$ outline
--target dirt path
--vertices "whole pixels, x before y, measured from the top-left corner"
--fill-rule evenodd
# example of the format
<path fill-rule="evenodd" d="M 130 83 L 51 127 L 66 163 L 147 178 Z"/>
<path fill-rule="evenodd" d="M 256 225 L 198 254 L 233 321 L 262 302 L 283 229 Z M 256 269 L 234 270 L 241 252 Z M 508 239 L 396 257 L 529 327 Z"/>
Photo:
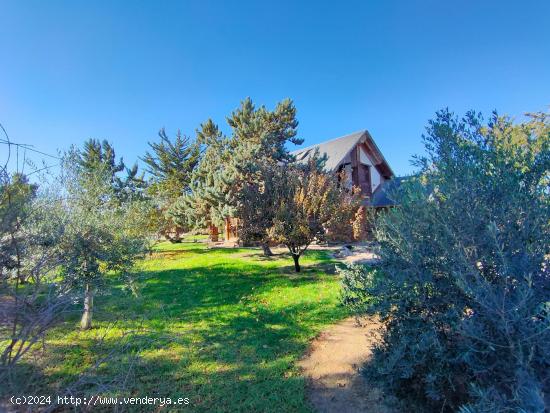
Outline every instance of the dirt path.
<path fill-rule="evenodd" d="M 308 379 L 308 397 L 314 408 L 321 413 L 398 413 L 398 410 L 392 407 L 391 399 L 387 397 L 375 386 L 368 382 L 360 372 L 360 368 L 371 356 L 372 345 L 379 339 L 380 322 L 375 318 L 363 318 L 358 322 L 353 316 L 330 327 L 319 335 L 311 344 L 308 352 L 299 363 L 303 374 Z M 352 263 L 362 263 L 375 264 L 379 258 L 368 245 L 355 245 L 351 248 L 341 245 L 327 247 L 323 246 L 312 246 L 311 249 L 328 250 L 335 259 L 347 264 Z M 279 247 L 275 247 L 271 250 L 276 254 L 286 253 L 286 249 Z"/>
<path fill-rule="evenodd" d="M 310 401 L 318 412 L 359 413 L 365 412 L 374 413 L 394 413 L 380 390 L 373 386 L 360 374 L 359 369 L 371 357 L 371 346 L 379 337 L 378 332 L 381 324 L 375 319 L 370 318 L 361 319 L 361 325 L 352 317 L 332 326 L 317 337 L 312 343 L 309 352 L 299 364 L 308 380 Z"/>
<path fill-rule="evenodd" d="M 374 317 L 366 317 L 359 320 L 352 317 L 332 326 L 319 335 L 311 344 L 309 352 L 299 363 L 304 375 L 308 380 L 308 393 L 310 401 L 318 412 L 351 413 L 397 413 L 396 409 L 391 407 L 391 402 L 376 386 L 368 382 L 360 372 L 360 368 L 372 355 L 371 349 L 373 345 L 381 337 L 379 333 L 381 326 L 380 322 Z M 347 263 L 375 262 L 378 258 L 368 247 L 356 247 L 351 250 L 342 249 L 336 251 L 335 258 Z"/>

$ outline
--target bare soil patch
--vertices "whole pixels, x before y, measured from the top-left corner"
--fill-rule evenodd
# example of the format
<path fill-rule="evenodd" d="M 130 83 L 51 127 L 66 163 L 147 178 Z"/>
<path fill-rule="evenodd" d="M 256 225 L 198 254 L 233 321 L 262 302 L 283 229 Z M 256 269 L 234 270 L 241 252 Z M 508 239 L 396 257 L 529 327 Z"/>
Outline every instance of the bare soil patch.
<path fill-rule="evenodd" d="M 352 316 L 331 327 L 322 333 L 312 342 L 309 352 L 299 363 L 308 382 L 308 393 L 310 401 L 316 410 L 320 412 L 359 413 L 365 412 L 374 413 L 393 413 L 397 412 L 391 405 L 391 401 L 374 385 L 368 382 L 360 372 L 361 367 L 371 356 L 372 345 L 379 339 L 380 323 L 376 318 L 363 318 L 358 320 Z"/>

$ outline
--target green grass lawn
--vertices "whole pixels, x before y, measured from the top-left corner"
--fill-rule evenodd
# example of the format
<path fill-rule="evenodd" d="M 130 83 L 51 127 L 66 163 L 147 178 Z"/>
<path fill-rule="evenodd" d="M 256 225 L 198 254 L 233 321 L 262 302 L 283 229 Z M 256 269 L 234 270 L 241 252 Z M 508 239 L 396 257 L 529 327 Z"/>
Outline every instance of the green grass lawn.
<path fill-rule="evenodd" d="M 80 379 L 80 383 L 90 382 L 90 393 L 96 392 L 99 382 L 106 394 L 117 395 L 150 396 L 189 397 L 190 405 L 184 409 L 166 408 L 162 411 L 221 411 L 264 412 L 310 411 L 305 396 L 304 380 L 295 364 L 305 351 L 310 340 L 324 327 L 346 316 L 346 310 L 339 305 L 339 279 L 334 273 L 335 263 L 322 251 L 310 251 L 302 258 L 303 272 L 297 275 L 293 270 L 292 260 L 286 255 L 264 258 L 257 249 L 207 249 L 205 244 L 188 242 L 180 244 L 160 244 L 151 258 L 142 263 L 137 278 L 138 296 L 134 296 L 113 278 L 107 288 L 108 294 L 96 298 L 95 328 L 86 332 L 78 331 L 77 316 L 53 332 L 48 340 L 49 361 L 43 370 L 42 383 L 49 383 L 53 395 L 58 388 Z M 143 406 L 140 411 L 153 411 L 152 406 Z M 131 407 L 132 412 L 141 408 Z"/>

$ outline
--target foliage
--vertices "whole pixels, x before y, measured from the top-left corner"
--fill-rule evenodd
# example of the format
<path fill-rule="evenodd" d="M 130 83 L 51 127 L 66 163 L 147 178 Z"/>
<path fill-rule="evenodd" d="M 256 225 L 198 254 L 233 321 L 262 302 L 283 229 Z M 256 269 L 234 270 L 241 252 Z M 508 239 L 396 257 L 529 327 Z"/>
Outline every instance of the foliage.
<path fill-rule="evenodd" d="M 148 191 L 155 201 L 156 208 L 149 218 L 154 223 L 153 227 L 162 235 L 173 241 L 179 241 L 184 226 L 181 220 L 174 219 L 174 213 L 173 206 L 178 198 L 189 191 L 192 175 L 201 157 L 199 144 L 191 141 L 189 137 L 185 136 L 178 131 L 174 140 L 170 140 L 163 127 L 159 132 L 160 142 L 156 143 L 149 143 L 152 152 L 148 151 L 142 159 L 147 166 L 147 170 L 151 177 L 149 184 Z"/>
<path fill-rule="evenodd" d="M 247 98 L 242 102 L 240 107 L 229 116 L 227 121 L 233 132 L 232 147 L 245 151 L 249 150 L 262 155 L 262 160 L 266 159 L 277 161 L 290 161 L 292 158 L 285 144 L 290 143 L 297 145 L 304 143 L 302 139 L 296 137 L 298 122 L 296 118 L 296 109 L 291 99 L 286 99 L 278 103 L 273 111 L 269 111 L 265 106 L 255 107 L 251 99 Z"/>
<path fill-rule="evenodd" d="M 73 395 L 85 397 L 93 395 L 127 397 L 150 395 L 157 397 L 190 397 L 189 410 L 196 412 L 232 412 L 236 410 L 256 412 L 311 412 L 306 395 L 306 384 L 297 364 L 312 339 L 327 326 L 346 316 L 346 311 L 338 302 L 338 281 L 333 275 L 327 274 L 322 269 L 335 264 L 325 252 L 309 251 L 304 257 L 303 275 L 289 277 L 288 257 L 276 256 L 266 260 L 258 251 L 247 249 L 210 249 L 203 243 L 190 240 L 177 244 L 163 243 L 156 246 L 153 255 L 142 263 L 135 279 L 140 292 L 139 297 L 131 297 L 123 291 L 124 284 L 116 277 L 105 278 L 106 294 L 97 297 L 97 309 L 94 319 L 95 329 L 75 332 L 72 322 L 61 325 L 47 336 L 46 351 L 39 365 L 45 367 L 42 375 L 25 374 L 24 383 L 33 383 L 32 394 L 58 394 L 77 377 L 84 377 L 89 386 L 78 389 Z M 125 352 L 90 373 L 90 369 L 111 353 L 121 351 L 120 342 L 127 346 Z M 148 412 L 152 406 L 121 406 L 119 411 Z M 0 386 L 0 398 L 7 390 Z M 117 380 L 121 376 L 128 379 L 123 383 Z"/>
<path fill-rule="evenodd" d="M 106 140 L 100 141 L 96 139 L 89 139 L 84 143 L 84 147 L 80 154 L 78 161 L 81 168 L 85 171 L 92 171 L 100 167 L 104 167 L 112 184 L 116 181 L 116 174 L 124 170 L 125 166 L 122 158 L 120 158 L 117 163 L 115 151 L 112 145 Z"/>
<path fill-rule="evenodd" d="M 65 157 L 63 162 L 65 191 L 67 196 L 64 205 L 67 222 L 65 226 L 60 248 L 64 251 L 64 258 L 60 265 L 63 281 L 72 287 L 85 290 L 84 312 L 82 322 L 82 328 L 90 328 L 91 324 L 94 293 L 101 289 L 105 275 L 111 270 L 126 275 L 131 268 L 135 260 L 145 252 L 148 241 L 145 222 L 147 206 L 146 201 L 136 200 L 121 202 L 111 184 L 109 168 L 99 165 L 91 170 L 83 167 L 79 161 L 81 154 L 73 149 Z"/>
<path fill-rule="evenodd" d="M 83 173 L 94 174 L 99 168 L 107 175 L 110 182 L 117 197 L 123 201 L 133 197 L 143 197 L 143 193 L 146 185 L 142 174 L 138 175 L 138 166 L 136 162 L 131 168 L 127 168 L 122 158 L 117 161 L 114 147 L 106 140 L 101 141 L 94 139 L 89 139 L 84 144 L 84 148 L 78 155 L 77 161 Z M 126 170 L 126 176 L 121 178 L 119 174 Z"/>
<path fill-rule="evenodd" d="M 305 166 L 299 165 L 286 165 L 279 168 L 277 197 L 278 201 L 272 226 L 268 231 L 270 237 L 275 241 L 286 245 L 293 258 L 296 272 L 300 271 L 299 259 L 302 253 L 306 251 L 310 244 L 315 240 L 321 241 L 325 239 L 327 227 L 333 222 L 344 220 L 352 208 L 342 208 L 342 205 L 358 204 L 358 194 L 349 191 L 339 184 L 337 178 L 322 171 L 316 158 L 312 158 Z"/>
<path fill-rule="evenodd" d="M 21 271 L 23 251 L 25 242 L 22 228 L 30 213 L 29 206 L 36 195 L 37 186 L 29 183 L 27 177 L 19 173 L 9 177 L 3 173 L 0 185 L 0 277 L 4 277 L 7 271 L 15 271 L 17 276 L 21 282 L 25 282 L 26 277 Z"/>
<path fill-rule="evenodd" d="M 349 264 L 344 268 L 338 268 L 337 270 L 340 276 L 342 287 L 341 301 L 354 315 L 363 315 L 367 306 L 371 305 L 371 298 L 369 289 L 374 284 L 378 282 L 383 282 L 384 276 L 377 270 L 368 266 L 359 264 Z"/>
<path fill-rule="evenodd" d="M 380 277 L 366 269 L 352 268 L 345 273 L 345 301 L 356 311 L 361 304 L 366 312 L 380 314 L 387 327 L 369 371 L 377 380 L 413 403 L 423 404 L 433 411 L 458 410 L 465 412 L 514 411 L 544 412 L 550 388 L 550 322 L 548 300 L 550 289 L 548 258 L 550 251 L 550 206 L 548 195 L 550 160 L 550 126 L 546 115 L 539 114 L 516 126 L 507 118 L 494 115 L 486 125 L 479 114 L 469 113 L 461 121 L 444 109 L 429 125 L 424 140 L 428 156 L 416 159 L 422 171 L 417 179 L 411 179 L 400 191 L 400 206 L 380 217 L 375 230 L 380 246 Z"/>
<path fill-rule="evenodd" d="M 236 140 L 239 156 L 234 158 L 235 170 L 238 176 L 233 180 L 235 213 L 239 220 L 239 236 L 245 244 L 258 242 L 262 245 L 265 255 L 271 255 L 268 230 L 273 225 L 274 213 L 279 201 L 278 168 L 294 160 L 286 147 L 286 143 L 301 144 L 303 140 L 296 138 L 298 122 L 296 118 L 296 110 L 292 102 L 288 99 L 281 101 L 271 113 L 262 107 L 255 111 L 250 99 L 244 101 L 239 111 L 233 113 L 228 120 Z"/>
<path fill-rule="evenodd" d="M 226 167 L 229 163 L 231 156 L 231 150 L 229 144 L 229 139 L 220 132 L 218 126 L 210 119 L 199 127 L 201 128 L 197 131 L 197 141 L 202 147 L 202 158 L 192 174 L 188 193 L 183 194 L 177 201 L 172 210 L 172 218 L 182 226 L 189 226 L 195 230 L 208 228 L 212 226 L 221 226 L 226 216 L 231 216 L 233 211 L 228 205 L 228 200 L 229 195 Z"/>
<path fill-rule="evenodd" d="M 285 176 L 280 165 L 264 163 L 260 163 L 256 166 L 257 178 L 255 181 L 243 183 L 238 195 L 239 199 L 238 215 L 240 220 L 238 230 L 239 236 L 245 245 L 248 243 L 259 242 L 262 246 L 264 250 L 264 255 L 272 255 L 269 248 L 270 238 L 269 229 L 273 226 L 274 218 L 285 188 L 281 181 Z"/>
<path fill-rule="evenodd" d="M 9 388 L 13 369 L 34 345 L 44 338 L 46 332 L 56 324 L 71 302 L 69 292 L 55 282 L 55 271 L 63 255 L 56 244 L 62 234 L 63 220 L 55 200 L 43 194 L 39 194 L 37 185 L 29 183 L 27 177 L 20 172 L 9 176 L 5 168 L 0 171 L 0 358 L 0 381 Z"/>
<path fill-rule="evenodd" d="M 340 204 L 336 212 L 333 216 L 324 226 L 326 233 L 325 237 L 327 241 L 338 242 L 350 242 L 356 240 L 364 240 L 366 235 L 364 229 L 365 224 L 364 207 L 361 207 L 360 189 L 357 187 L 352 187 L 351 190 L 338 190 L 338 196 Z M 339 183 L 345 180 L 344 172 L 340 172 Z"/>
<path fill-rule="evenodd" d="M 204 156 L 193 178 L 190 194 L 182 198 L 179 204 L 180 215 L 185 217 L 196 227 L 213 225 L 220 226 L 228 216 L 239 218 L 239 234 L 242 241 L 246 244 L 257 242 L 262 244 L 267 255 L 269 254 L 267 229 L 272 225 L 273 213 L 273 206 L 277 201 L 277 194 L 271 187 L 271 177 L 274 168 L 281 163 L 291 161 L 292 157 L 286 147 L 287 143 L 300 144 L 303 140 L 296 138 L 297 129 L 296 110 L 292 102 L 287 99 L 277 104 L 274 110 L 270 111 L 263 106 L 257 108 L 248 97 L 227 119 L 232 133 L 230 137 L 223 136 L 216 125 L 210 120 L 203 124 L 198 134 L 198 141 L 205 147 Z"/>
<path fill-rule="evenodd" d="M 369 223 L 372 221 L 373 211 L 367 211 L 367 208 L 364 206 L 360 206 L 355 212 L 352 223 L 352 233 L 353 239 L 358 241 L 362 241 L 366 240 L 370 233 L 369 228 Z"/>
<path fill-rule="evenodd" d="M 139 173 L 139 168 L 136 162 L 132 167 L 128 168 L 128 167 L 125 168 L 126 176 L 118 181 L 119 183 L 118 188 L 116 188 L 116 196 L 123 202 L 127 202 L 138 199 L 141 200 L 148 198 L 146 194 L 147 184 L 144 177 L 144 172 Z"/>
<path fill-rule="evenodd" d="M 147 170 L 152 176 L 151 190 L 167 200 L 174 200 L 187 190 L 191 179 L 191 175 L 199 160 L 200 156 L 199 147 L 179 131 L 176 133 L 176 137 L 173 142 L 169 139 L 163 127 L 159 132 L 160 142 L 156 143 L 149 143 L 153 153 L 147 151 L 143 159 L 148 168 Z"/>

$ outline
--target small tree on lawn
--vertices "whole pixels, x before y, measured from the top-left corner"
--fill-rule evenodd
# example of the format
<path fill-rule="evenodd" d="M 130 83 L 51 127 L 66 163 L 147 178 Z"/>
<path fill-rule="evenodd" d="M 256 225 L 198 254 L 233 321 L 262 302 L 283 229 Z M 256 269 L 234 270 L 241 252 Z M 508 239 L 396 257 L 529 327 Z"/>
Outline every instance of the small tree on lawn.
<path fill-rule="evenodd" d="M 272 239 L 287 246 L 293 258 L 296 272 L 300 272 L 299 259 L 313 241 L 325 239 L 327 226 L 334 220 L 341 220 L 346 218 L 341 209 L 342 204 L 348 201 L 350 197 L 359 200 L 358 196 L 350 192 L 338 184 L 337 179 L 321 170 L 316 159 L 312 159 L 306 167 L 295 165 L 287 165 L 279 168 L 279 172 L 277 193 L 279 197 L 279 204 L 276 210 L 272 226 L 268 231 Z"/>
<path fill-rule="evenodd" d="M 81 329 L 89 329 L 92 325 L 94 295 L 102 289 L 107 274 L 112 272 L 127 276 L 135 260 L 145 252 L 148 241 L 144 219 L 147 208 L 144 200 L 131 200 L 120 202 L 111 183 L 109 169 L 100 165 L 92 169 L 84 169 L 78 161 L 80 155 L 78 151 L 72 149 L 63 160 L 64 175 L 63 180 L 66 199 L 64 203 L 66 220 L 61 246 L 64 252 L 64 258 L 61 264 L 61 271 L 64 282 L 72 288 L 81 289 L 84 295 L 84 308 L 81 323 Z M 131 285 L 131 280 L 126 278 L 127 283 Z"/>
<path fill-rule="evenodd" d="M 254 167 L 257 179 L 243 183 L 238 195 L 239 205 L 238 211 L 241 222 L 239 229 L 239 236 L 245 240 L 259 242 L 265 256 L 273 255 L 269 247 L 270 243 L 273 239 L 271 229 L 282 201 L 290 196 L 296 182 L 285 173 L 285 169 L 298 167 L 292 164 L 278 164 L 259 161 Z"/>

